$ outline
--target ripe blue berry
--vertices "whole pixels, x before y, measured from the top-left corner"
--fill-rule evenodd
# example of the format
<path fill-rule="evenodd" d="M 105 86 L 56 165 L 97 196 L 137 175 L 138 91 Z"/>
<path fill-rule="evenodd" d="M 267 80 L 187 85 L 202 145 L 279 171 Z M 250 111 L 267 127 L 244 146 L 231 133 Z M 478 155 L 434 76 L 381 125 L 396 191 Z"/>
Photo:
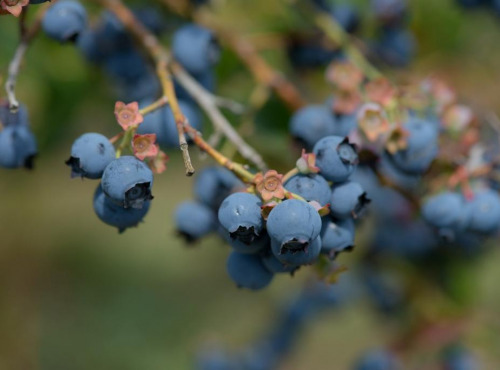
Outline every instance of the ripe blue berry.
<path fill-rule="evenodd" d="M 299 195 L 308 201 L 315 201 L 323 206 L 330 202 L 331 190 L 328 183 L 321 175 L 315 174 L 308 175 L 296 175 L 289 179 L 284 185 L 287 190 Z"/>
<path fill-rule="evenodd" d="M 302 245 L 300 249 L 295 249 L 283 247 L 277 240 L 271 239 L 271 249 L 275 257 L 284 264 L 298 266 L 310 264 L 314 263 L 317 259 L 320 254 L 321 250 L 321 238 L 318 236 L 317 238 L 307 244 L 306 246 Z"/>
<path fill-rule="evenodd" d="M 339 252 L 346 251 L 351 251 L 354 247 L 354 240 L 355 228 L 354 221 L 348 217 L 348 219 L 335 221 L 330 218 L 325 217 L 322 221 L 321 239 L 322 243 L 321 253 L 328 255 L 332 259 L 336 257 Z"/>
<path fill-rule="evenodd" d="M 175 59 L 189 72 L 193 74 L 199 74 L 208 70 L 218 62 L 220 55 L 220 49 L 212 32 L 206 28 L 193 24 L 189 24 L 180 28 L 174 33 L 172 43 L 172 51 Z"/>
<path fill-rule="evenodd" d="M 422 216 L 431 225 L 438 228 L 452 228 L 454 229 L 463 224 L 462 217 L 465 208 L 465 200 L 461 194 L 454 192 L 444 192 L 428 199 L 422 207 Z M 463 227 L 467 227 L 466 223 Z"/>
<path fill-rule="evenodd" d="M 290 132 L 293 137 L 302 144 L 304 148 L 309 149 L 313 147 L 321 138 L 332 134 L 335 124 L 335 118 L 329 109 L 323 105 L 309 105 L 297 111 L 292 117 L 290 123 Z"/>
<path fill-rule="evenodd" d="M 243 187 L 242 182 L 230 171 L 225 168 L 217 166 L 210 166 L 199 171 L 194 180 L 194 195 L 196 199 L 210 207 L 217 210 L 222 202 L 234 189 Z"/>
<path fill-rule="evenodd" d="M 299 266 L 288 264 L 286 264 L 280 261 L 273 253 L 270 252 L 261 258 L 264 265 L 270 272 L 275 273 L 292 273 L 297 270 Z"/>
<path fill-rule="evenodd" d="M 107 224 L 118 228 L 120 234 L 128 228 L 136 226 L 141 222 L 148 211 L 150 206 L 150 201 L 145 201 L 142 208 L 139 209 L 135 208 L 124 208 L 111 201 L 103 192 L 101 185 L 99 185 L 95 191 L 93 203 L 94 210 L 100 220 Z"/>
<path fill-rule="evenodd" d="M 102 187 L 104 192 L 111 200 L 125 208 L 131 207 L 134 208 L 142 208 L 143 204 L 153 198 L 151 194 L 151 189 L 153 182 L 153 173 L 145 163 L 132 156 L 123 156 L 112 161 L 104 170 L 102 178 Z"/>
<path fill-rule="evenodd" d="M 237 286 L 253 290 L 258 290 L 268 286 L 273 277 L 273 273 L 267 270 L 258 255 L 243 254 L 236 252 L 232 252 L 229 256 L 227 262 L 227 270 L 230 277 L 236 284 Z"/>
<path fill-rule="evenodd" d="M 142 134 L 151 134 L 153 133 L 157 135 L 157 141 L 162 147 L 167 148 L 178 147 L 179 143 L 177 127 L 173 115 L 172 111 L 169 105 L 167 105 L 160 109 L 159 109 L 144 117 L 144 120 L 138 127 L 137 133 Z M 187 101 L 179 100 L 179 107 L 193 128 L 201 131 L 202 127 L 202 117 L 197 107 Z M 147 105 L 153 102 L 151 100 L 145 100 L 142 105 Z"/>
<path fill-rule="evenodd" d="M 474 231 L 487 234 L 497 231 L 500 227 L 500 196 L 495 191 L 488 189 L 475 192 L 474 198 L 470 204 L 470 208 L 471 215 L 470 217 L 469 228 Z"/>
<path fill-rule="evenodd" d="M 303 250 L 317 238 L 321 229 L 321 218 L 315 208 L 306 202 L 295 199 L 289 199 L 280 203 L 273 208 L 270 213 L 267 222 L 267 228 L 269 235 L 278 243 L 280 252 Z"/>
<path fill-rule="evenodd" d="M 223 227 L 229 232 L 231 237 L 239 240 L 244 243 L 251 244 L 256 237 L 261 233 L 263 226 L 263 220 L 261 214 L 261 201 L 257 196 L 247 193 L 239 192 L 230 195 L 223 201 L 218 211 L 218 218 Z"/>
<path fill-rule="evenodd" d="M 409 134 L 407 141 L 407 149 L 397 151 L 392 157 L 394 164 L 402 170 L 411 173 L 419 174 L 426 171 L 438 153 L 438 132 L 436 126 L 431 122 L 416 117 L 412 117 L 402 126 Z"/>
<path fill-rule="evenodd" d="M 352 181 L 347 181 L 347 182 L 336 184 L 332 187 L 332 192 L 330 206 L 331 213 L 334 217 L 341 218 L 358 217 L 363 213 L 366 208 L 367 204 L 371 202 L 366 193 L 359 183 Z"/>
<path fill-rule="evenodd" d="M 355 146 L 349 143 L 347 138 L 336 136 L 329 136 L 318 141 L 314 147 L 313 151 L 316 156 L 316 166 L 320 167 L 320 172 L 326 180 L 337 182 L 344 182 L 353 173 L 357 166 L 358 162 L 358 157 Z"/>
<path fill-rule="evenodd" d="M 71 167 L 71 176 L 75 177 L 79 176 L 91 179 L 96 179 L 101 178 L 105 168 L 109 163 L 115 159 L 115 151 L 113 146 L 105 136 L 98 133 L 86 133 L 76 139 L 71 148 L 71 156 L 66 162 L 67 165 Z"/>
<path fill-rule="evenodd" d="M 75 41 L 77 40 L 79 35 L 83 32 L 86 27 L 87 21 L 87 14 L 85 9 L 79 2 L 71 0 L 64 0 L 56 3 L 48 9 L 43 18 L 42 23 L 43 29 L 48 36 L 60 42 Z"/>
<path fill-rule="evenodd" d="M 28 169 L 33 169 L 33 160 L 37 153 L 37 147 L 35 137 L 27 125 L 16 124 L 4 127 L 0 132 L 0 167 L 9 168 L 15 168 L 24 167 Z"/>
<path fill-rule="evenodd" d="M 215 230 L 217 226 L 217 221 L 214 212 L 206 206 L 197 202 L 183 202 L 176 209 L 174 218 L 177 231 L 189 242 L 193 242 Z"/>

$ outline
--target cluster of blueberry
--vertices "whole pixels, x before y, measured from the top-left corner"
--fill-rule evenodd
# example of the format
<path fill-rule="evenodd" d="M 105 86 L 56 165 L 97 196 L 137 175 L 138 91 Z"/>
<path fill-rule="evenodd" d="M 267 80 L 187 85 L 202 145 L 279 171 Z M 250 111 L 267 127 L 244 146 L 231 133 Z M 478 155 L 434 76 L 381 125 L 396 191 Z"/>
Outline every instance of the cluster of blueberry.
<path fill-rule="evenodd" d="M 160 86 L 155 72 L 141 53 L 122 23 L 110 12 L 103 12 L 98 22 L 92 27 L 88 26 L 86 9 L 78 2 L 73 0 L 61 0 L 50 7 L 43 18 L 42 27 L 46 34 L 56 41 L 74 43 L 89 61 L 100 66 L 113 81 L 118 97 L 127 100 L 139 100 L 141 106 L 149 106 L 160 95 Z M 132 156 L 126 156 L 115 159 L 115 149 L 107 138 L 97 133 L 86 133 L 75 141 L 71 150 L 71 158 L 66 162 L 72 169 L 72 175 L 93 179 L 103 178 L 94 195 L 94 209 L 101 221 L 118 228 L 120 233 L 129 227 L 137 225 L 143 218 L 149 209 L 153 179 L 153 173 L 144 162 Z M 219 47 L 213 35 L 209 30 L 194 24 L 186 24 L 178 29 L 172 36 L 172 53 L 176 60 L 207 90 L 214 90 L 215 80 L 213 68 L 219 59 Z M 134 133 L 141 135 L 155 135 L 155 140 L 162 149 L 178 147 L 178 136 L 176 124 L 170 106 L 166 105 L 143 117 L 143 121 L 135 129 Z M 202 115 L 189 94 L 179 86 L 175 85 L 180 109 L 194 129 L 202 131 Z M 135 9 L 134 14 L 143 25 L 156 35 L 160 35 L 165 31 L 164 20 L 160 14 L 150 7 Z M 189 215 L 203 218 L 203 211 L 198 210 Z M 10 129 L 2 131 L 3 135 L 7 136 Z M 24 145 L 26 151 L 32 147 Z"/>
<path fill-rule="evenodd" d="M 147 213 L 152 198 L 151 191 L 153 180 L 153 174 L 149 167 L 142 161 L 132 156 L 123 156 L 115 159 L 115 149 L 106 137 L 97 133 L 86 133 L 76 139 L 71 148 L 71 156 L 66 163 L 71 167 L 71 176 L 92 179 L 102 179 L 95 192 L 93 203 L 94 209 L 99 218 L 105 223 L 118 228 L 121 233 L 127 228 L 137 225 Z"/>
<path fill-rule="evenodd" d="M 370 15 L 374 16 L 377 27 L 375 37 L 367 42 L 369 46 L 369 54 L 372 59 L 380 63 L 395 67 L 403 67 L 409 64 L 415 55 L 416 43 L 413 33 L 408 28 L 408 7 L 407 0 L 371 0 L 371 10 Z M 333 60 L 342 57 L 342 51 L 333 46 L 329 46 L 321 36 L 315 34 L 310 36 L 302 35 L 294 35 L 290 40 L 288 51 L 290 59 L 293 65 L 300 68 L 312 68 L 326 65 Z M 345 2 L 322 0 L 312 0 L 315 6 L 320 10 L 329 14 L 346 32 L 355 34 L 359 33 L 361 21 L 363 17 L 359 9 L 354 5 Z"/>
<path fill-rule="evenodd" d="M 195 240 L 213 231 L 223 229 L 223 235 L 233 249 L 228 259 L 227 266 L 229 276 L 238 286 L 253 289 L 262 289 L 270 283 L 275 273 L 292 273 L 301 266 L 315 263 L 321 254 L 333 260 L 340 252 L 351 250 L 354 245 L 354 220 L 362 214 L 369 200 L 360 184 L 349 179 L 355 171 L 358 161 L 356 149 L 346 137 L 326 136 L 315 145 L 312 154 L 304 154 L 299 160 L 297 173 L 285 180 L 282 187 L 282 176 L 273 171 L 268 171 L 261 183 L 257 182 L 257 194 L 238 192 L 228 195 L 231 190 L 241 186 L 237 179 L 222 169 L 210 168 L 202 172 L 195 183 L 195 196 L 198 201 L 181 204 L 176 213 L 177 229 L 190 240 Z M 304 169 L 299 162 L 311 157 L 315 163 Z M 321 214 L 321 209 L 331 204 L 328 215 Z M 282 201 L 285 191 L 292 195 Z M 198 221 L 193 223 L 193 216 Z M 217 210 L 218 222 L 215 216 Z"/>

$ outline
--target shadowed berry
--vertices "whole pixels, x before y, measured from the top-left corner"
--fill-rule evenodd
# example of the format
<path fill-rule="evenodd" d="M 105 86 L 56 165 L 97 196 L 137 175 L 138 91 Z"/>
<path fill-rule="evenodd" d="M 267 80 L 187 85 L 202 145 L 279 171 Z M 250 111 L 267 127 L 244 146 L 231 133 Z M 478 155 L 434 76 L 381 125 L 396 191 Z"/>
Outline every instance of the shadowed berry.
<path fill-rule="evenodd" d="M 107 224 L 118 228 L 120 233 L 124 231 L 128 228 L 137 226 L 141 222 L 148 211 L 150 206 L 150 201 L 145 201 L 142 208 L 139 209 L 135 208 L 124 208 L 111 201 L 103 192 L 100 184 L 95 191 L 93 203 L 94 210 L 100 220 Z"/>
<path fill-rule="evenodd" d="M 174 217 L 177 231 L 189 242 L 193 242 L 215 230 L 217 226 L 217 221 L 214 212 L 206 206 L 197 202 L 183 202 L 177 207 Z"/>
<path fill-rule="evenodd" d="M 236 252 L 232 252 L 229 256 L 227 262 L 227 270 L 230 277 L 236 284 L 239 288 L 245 288 L 253 290 L 258 290 L 268 286 L 273 277 L 273 273 L 267 270 L 263 264 L 260 257 L 256 255 L 243 254 Z"/>

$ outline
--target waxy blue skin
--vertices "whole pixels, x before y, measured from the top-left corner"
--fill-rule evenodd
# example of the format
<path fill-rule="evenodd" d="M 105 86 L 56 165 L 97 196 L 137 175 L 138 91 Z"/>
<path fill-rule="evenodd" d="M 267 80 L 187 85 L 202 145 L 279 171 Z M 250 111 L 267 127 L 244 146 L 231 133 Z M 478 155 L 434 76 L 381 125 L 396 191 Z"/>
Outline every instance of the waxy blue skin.
<path fill-rule="evenodd" d="M 422 217 L 431 225 L 438 228 L 455 228 L 463 224 L 463 228 L 467 227 L 467 224 L 462 221 L 461 217 L 464 212 L 464 208 L 466 207 L 465 200 L 460 193 L 447 191 L 431 197 L 424 204 L 422 208 Z"/>
<path fill-rule="evenodd" d="M 167 105 L 145 116 L 143 121 L 138 127 L 137 134 L 156 134 L 157 140 L 161 147 L 168 148 L 178 147 L 179 145 L 178 131 L 172 111 L 169 105 Z M 197 107 L 187 101 L 179 100 L 179 107 L 189 122 L 192 127 L 199 131 L 202 129 L 202 118 Z M 145 106 L 151 104 L 153 100 L 146 100 L 140 106 Z"/>
<path fill-rule="evenodd" d="M 416 117 L 411 117 L 402 127 L 410 134 L 407 138 L 407 148 L 396 152 L 392 157 L 393 163 L 400 169 L 409 173 L 419 174 L 426 171 L 438 153 L 438 131 L 433 123 Z"/>
<path fill-rule="evenodd" d="M 347 250 L 351 250 L 354 246 L 354 241 L 355 227 L 353 219 L 338 220 L 334 220 L 329 217 L 324 217 L 322 221 L 322 229 L 320 234 L 322 243 L 321 253 L 328 255 L 331 258 L 335 258 L 338 253 Z"/>
<path fill-rule="evenodd" d="M 72 167 L 71 176 L 75 177 L 79 176 L 91 179 L 96 179 L 101 178 L 104 171 L 108 164 L 115 159 L 115 150 L 113 146 L 105 136 L 98 133 L 85 133 L 75 140 L 72 146 L 70 159 L 65 163 Z"/>
<path fill-rule="evenodd" d="M 220 57 L 220 49 L 215 40 L 213 33 L 209 30 L 195 24 L 189 24 L 180 28 L 174 33 L 172 41 L 172 52 L 175 59 L 191 74 L 200 74 L 212 68 L 218 61 Z"/>
<path fill-rule="evenodd" d="M 215 230 L 217 226 L 217 221 L 216 216 L 212 209 L 201 203 L 192 201 L 188 201 L 180 204 L 176 209 L 174 216 L 176 230 L 185 237 L 190 242 L 195 241 Z"/>
<path fill-rule="evenodd" d="M 291 273 L 298 269 L 298 266 L 289 264 L 285 264 L 278 259 L 273 253 L 270 253 L 265 256 L 262 257 L 262 261 L 264 265 L 270 272 L 275 273 Z"/>
<path fill-rule="evenodd" d="M 63 0 L 56 3 L 48 9 L 43 18 L 42 23 L 42 27 L 45 33 L 50 37 L 60 42 L 75 41 L 78 37 L 85 29 L 87 24 L 87 14 L 85 9 L 79 2 L 71 0 Z"/>
<path fill-rule="evenodd" d="M 246 254 L 242 254 L 234 251 L 229 256 L 227 262 L 227 272 L 231 278 L 236 284 L 239 287 L 255 290 L 259 290 L 269 285 L 274 275 L 273 273 L 266 269 L 262 262 L 260 257 L 256 255 Z"/>
<path fill-rule="evenodd" d="M 201 169 L 195 176 L 193 189 L 195 198 L 201 202 L 212 208 L 217 210 L 224 199 L 230 194 L 232 190 L 239 188 L 244 188 L 244 184 L 230 171 L 225 168 L 217 166 L 212 166 Z"/>
<path fill-rule="evenodd" d="M 290 132 L 293 137 L 300 140 L 304 144 L 306 149 L 310 149 L 322 138 L 332 134 L 335 124 L 335 118 L 329 109 L 323 105 L 309 105 L 295 112 L 290 121 Z"/>
<path fill-rule="evenodd" d="M 500 227 L 500 196 L 495 191 L 488 189 L 475 191 L 473 200 L 469 204 L 471 213 L 470 217 L 469 226 L 470 230 L 482 233 L 488 234 L 496 232 Z"/>
<path fill-rule="evenodd" d="M 313 152 L 316 156 L 316 166 L 320 168 L 320 173 L 327 181 L 341 182 L 346 181 L 355 170 L 357 166 L 358 158 L 355 149 L 347 142 L 345 142 L 345 138 L 338 136 L 329 136 L 323 138 L 314 145 Z"/>
<path fill-rule="evenodd" d="M 330 202 L 331 190 L 327 181 L 319 174 L 311 174 L 307 175 L 299 174 L 289 179 L 284 185 L 287 190 L 300 196 L 309 201 L 316 201 L 323 206 Z"/>
<path fill-rule="evenodd" d="M 236 238 L 243 242 L 250 244 L 256 236 L 260 235 L 263 227 L 263 220 L 261 214 L 261 208 L 262 202 L 257 196 L 247 193 L 238 192 L 230 195 L 222 203 L 218 212 L 218 218 L 223 227 L 230 233 L 233 238 Z"/>
<path fill-rule="evenodd" d="M 101 183 L 104 192 L 113 202 L 126 208 L 130 207 L 137 208 L 141 208 L 144 202 L 152 199 L 151 190 L 153 183 L 153 173 L 145 163 L 132 156 L 123 156 L 112 161 L 104 170 Z"/>
<path fill-rule="evenodd" d="M 15 168 L 24 167 L 31 169 L 33 165 L 32 161 L 37 152 L 36 140 L 28 125 L 16 124 L 4 127 L 0 132 L 0 167 L 9 168 Z"/>
<path fill-rule="evenodd" d="M 367 197 L 365 192 L 359 183 L 352 181 L 348 181 L 343 183 L 333 185 L 330 203 L 330 209 L 333 216 L 341 219 L 360 216 L 364 210 L 366 206 L 370 201 Z"/>
<path fill-rule="evenodd" d="M 294 250 L 288 249 L 284 249 L 278 241 L 271 239 L 271 249 L 274 256 L 280 261 L 288 265 L 293 265 L 297 266 L 311 264 L 315 262 L 319 256 L 321 251 L 321 239 L 319 236 L 312 241 L 308 243 L 308 245 L 301 249 Z"/>
<path fill-rule="evenodd" d="M 321 230 L 321 218 L 315 208 L 306 202 L 295 199 L 290 199 L 282 202 L 275 206 L 269 214 L 267 221 L 267 230 L 271 238 L 275 240 L 281 248 L 301 249 L 300 244 L 305 244 L 310 243 L 317 238 Z"/>
<path fill-rule="evenodd" d="M 100 184 L 95 191 L 93 203 L 94 210 L 100 220 L 107 224 L 118 228 L 120 233 L 124 231 L 128 228 L 137 226 L 139 222 L 141 222 L 148 211 L 150 206 L 150 202 L 146 201 L 141 209 L 131 208 L 124 208 L 110 201 L 103 191 Z"/>

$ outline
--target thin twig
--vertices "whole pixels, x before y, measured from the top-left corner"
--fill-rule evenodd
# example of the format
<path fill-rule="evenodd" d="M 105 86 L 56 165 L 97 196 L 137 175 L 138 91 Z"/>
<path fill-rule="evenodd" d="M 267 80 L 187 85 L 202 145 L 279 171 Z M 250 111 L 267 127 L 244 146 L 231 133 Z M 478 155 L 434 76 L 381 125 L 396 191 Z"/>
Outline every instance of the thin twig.
<path fill-rule="evenodd" d="M 259 170 L 265 170 L 267 167 L 259 153 L 257 152 L 242 139 L 230 123 L 218 108 L 212 94 L 197 83 L 197 81 L 192 77 L 177 63 L 172 63 L 171 66 L 172 71 L 177 80 L 189 93 L 205 111 L 211 120 L 215 127 L 217 129 L 224 133 L 227 139 L 234 144 L 243 157 L 255 164 Z"/>
<path fill-rule="evenodd" d="M 33 39 L 38 33 L 41 27 L 41 23 L 44 15 L 48 8 L 58 0 L 53 0 L 50 4 L 44 5 L 42 9 L 38 14 L 30 29 L 26 29 L 25 22 L 25 18 L 24 18 L 26 10 L 23 9 L 20 21 L 20 26 L 21 40 L 8 67 L 8 76 L 5 84 L 5 88 L 9 104 L 9 109 L 12 111 L 16 111 L 19 106 L 15 91 L 16 87 L 17 77 L 19 73 L 20 67 L 29 45 Z"/>

